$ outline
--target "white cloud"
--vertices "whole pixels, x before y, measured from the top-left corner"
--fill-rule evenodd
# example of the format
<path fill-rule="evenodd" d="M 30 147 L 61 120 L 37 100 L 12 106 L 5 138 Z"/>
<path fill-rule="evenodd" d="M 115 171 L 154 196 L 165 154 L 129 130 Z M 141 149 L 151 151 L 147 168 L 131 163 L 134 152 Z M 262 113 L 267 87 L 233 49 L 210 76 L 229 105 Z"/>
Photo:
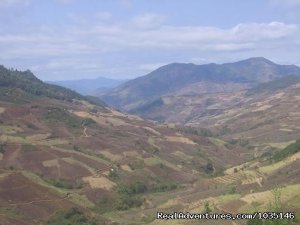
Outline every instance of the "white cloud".
<path fill-rule="evenodd" d="M 132 22 L 133 24 L 136 28 L 145 29 L 152 29 L 157 28 L 163 25 L 163 24 L 166 20 L 166 17 L 161 15 L 148 13 L 140 16 L 135 17 Z"/>
<path fill-rule="evenodd" d="M 214 55 L 245 52 L 249 51 L 260 52 L 264 50 L 269 53 L 279 49 L 286 51 L 287 45 L 291 50 L 299 49 L 299 41 L 300 33 L 298 24 L 287 24 L 279 22 L 263 23 L 242 23 L 227 29 L 209 26 L 166 26 L 164 17 L 154 14 L 147 14 L 128 21 L 116 22 L 109 13 L 101 12 L 94 16 L 94 20 L 90 22 L 84 18 L 74 19 L 73 25 L 51 27 L 47 26 L 23 28 L 17 31 L 0 31 L 0 60 L 5 60 L 26 62 L 32 60 L 36 64 L 36 60 L 41 60 L 41 66 L 32 68 L 59 73 L 69 71 L 73 73 L 95 73 L 99 72 L 112 74 L 125 73 L 129 74 L 133 73 L 129 67 L 135 67 L 136 74 L 148 72 L 162 65 L 156 62 L 171 62 L 171 58 L 160 58 L 162 53 L 175 52 L 187 57 L 186 61 L 194 57 L 199 57 L 195 53 L 205 52 Z M 148 55 L 150 51 L 152 56 L 145 56 L 145 61 L 139 58 L 141 54 Z M 97 63 L 106 59 L 107 67 Z M 130 64 L 132 60 L 133 61 L 140 64 Z M 111 61 L 118 61 L 119 65 Z M 98 22 L 107 20 L 111 22 Z M 193 56 L 188 54 L 193 52 Z"/>

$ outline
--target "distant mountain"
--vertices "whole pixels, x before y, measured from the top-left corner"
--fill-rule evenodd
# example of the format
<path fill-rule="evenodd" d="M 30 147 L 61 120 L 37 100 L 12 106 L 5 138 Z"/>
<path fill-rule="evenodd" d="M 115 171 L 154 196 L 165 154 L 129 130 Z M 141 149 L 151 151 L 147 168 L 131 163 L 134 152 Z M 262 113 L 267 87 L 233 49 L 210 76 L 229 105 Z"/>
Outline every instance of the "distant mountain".
<path fill-rule="evenodd" d="M 112 79 L 104 77 L 99 77 L 95 79 L 86 79 L 74 80 L 54 81 L 48 81 L 48 83 L 54 84 L 68 88 L 84 95 L 88 95 L 101 92 L 102 91 L 115 87 L 129 80 L 124 80 Z"/>
<path fill-rule="evenodd" d="M 100 96 L 107 103 L 128 111 L 133 111 L 154 100 L 163 96 L 170 95 L 194 95 L 207 93 L 226 92 L 230 92 L 252 87 L 261 83 L 271 81 L 275 79 L 290 75 L 300 76 L 300 68 L 293 65 L 279 65 L 261 57 L 257 57 L 233 63 L 217 64 L 208 64 L 202 65 L 175 63 L 161 67 L 147 75 L 129 81 L 119 86 Z"/>

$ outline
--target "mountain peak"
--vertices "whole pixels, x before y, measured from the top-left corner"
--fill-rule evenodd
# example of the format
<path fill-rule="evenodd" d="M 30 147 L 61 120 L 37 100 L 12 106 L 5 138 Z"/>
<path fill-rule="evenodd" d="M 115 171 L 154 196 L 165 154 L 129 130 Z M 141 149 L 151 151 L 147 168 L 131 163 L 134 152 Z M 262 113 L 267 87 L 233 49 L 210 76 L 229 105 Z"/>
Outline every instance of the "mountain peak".
<path fill-rule="evenodd" d="M 249 58 L 241 61 L 239 61 L 235 63 L 240 63 L 255 64 L 264 64 L 275 65 L 275 63 L 271 61 L 270 60 L 263 57 L 251 57 L 253 58 Z"/>

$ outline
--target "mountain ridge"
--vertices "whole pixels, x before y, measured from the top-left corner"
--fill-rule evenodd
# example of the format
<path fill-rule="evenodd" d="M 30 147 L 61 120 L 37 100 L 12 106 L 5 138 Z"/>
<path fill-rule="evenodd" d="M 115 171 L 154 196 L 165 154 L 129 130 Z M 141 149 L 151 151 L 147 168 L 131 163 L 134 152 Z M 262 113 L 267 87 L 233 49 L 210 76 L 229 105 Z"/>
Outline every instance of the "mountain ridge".
<path fill-rule="evenodd" d="M 149 101 L 152 101 L 156 98 L 175 93 L 191 84 L 207 82 L 218 84 L 224 84 L 233 83 L 238 85 L 242 88 L 249 87 L 249 88 L 260 83 L 267 82 L 284 76 L 293 75 L 300 76 L 300 68 L 294 65 L 279 65 L 261 57 L 256 57 L 232 63 L 216 64 L 206 64 L 202 65 L 175 63 L 169 64 L 161 67 L 148 74 L 129 81 L 115 88 L 111 89 L 107 92 L 99 96 L 101 98 L 107 103 L 126 111 L 129 111 L 141 106 Z M 201 93 L 202 90 L 198 88 L 195 92 Z M 211 92 L 215 91 L 211 87 Z"/>

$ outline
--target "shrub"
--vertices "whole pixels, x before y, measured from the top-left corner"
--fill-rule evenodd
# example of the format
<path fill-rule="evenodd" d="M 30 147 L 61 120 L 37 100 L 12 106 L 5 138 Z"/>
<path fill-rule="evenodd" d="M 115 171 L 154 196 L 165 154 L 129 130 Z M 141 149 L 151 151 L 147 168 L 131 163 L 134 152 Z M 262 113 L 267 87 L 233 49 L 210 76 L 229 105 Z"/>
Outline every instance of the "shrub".
<path fill-rule="evenodd" d="M 287 147 L 280 151 L 275 153 L 273 157 L 271 158 L 276 162 L 277 162 L 286 158 L 290 155 L 294 154 L 300 151 L 300 140 L 297 140 L 296 142 L 289 145 Z"/>

